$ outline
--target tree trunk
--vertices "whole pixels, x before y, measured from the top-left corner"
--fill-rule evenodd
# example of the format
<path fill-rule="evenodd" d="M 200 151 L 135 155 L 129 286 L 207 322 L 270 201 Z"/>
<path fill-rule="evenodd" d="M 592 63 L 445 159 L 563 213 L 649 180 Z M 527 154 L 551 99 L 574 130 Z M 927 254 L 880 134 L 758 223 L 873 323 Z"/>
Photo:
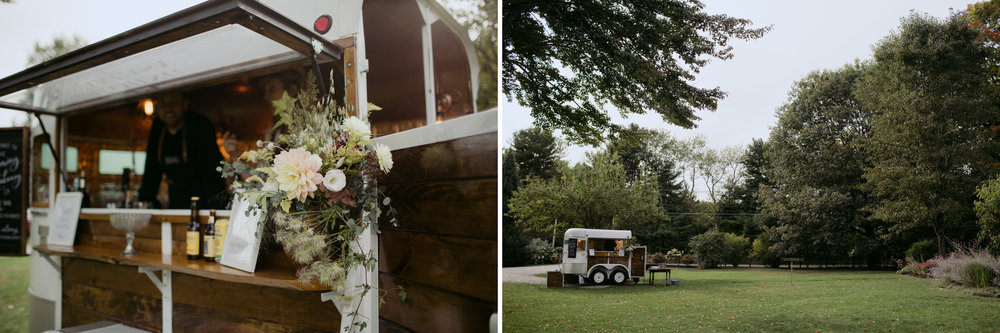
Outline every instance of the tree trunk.
<path fill-rule="evenodd" d="M 938 249 L 938 255 L 943 258 L 946 254 L 947 250 L 946 248 L 944 232 L 944 228 L 941 222 L 941 217 L 939 216 L 937 221 L 934 225 L 934 231 L 937 239 Z"/>
<path fill-rule="evenodd" d="M 938 255 L 943 258 L 945 255 L 947 250 L 946 249 L 944 236 L 943 232 L 939 232 L 937 227 L 935 227 L 935 233 L 937 238 L 938 248 Z"/>

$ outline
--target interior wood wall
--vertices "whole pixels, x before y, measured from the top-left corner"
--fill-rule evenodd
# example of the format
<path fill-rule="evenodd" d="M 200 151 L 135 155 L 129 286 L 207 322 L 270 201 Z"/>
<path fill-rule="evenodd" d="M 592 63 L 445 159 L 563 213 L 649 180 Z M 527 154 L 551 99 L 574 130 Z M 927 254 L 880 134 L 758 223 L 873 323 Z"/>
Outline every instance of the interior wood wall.
<path fill-rule="evenodd" d="M 306 292 L 228 282 L 175 273 L 173 273 L 173 327 L 176 332 L 310 332 L 337 331 L 341 317 L 331 302 L 320 303 L 320 292 Z M 160 293 L 145 274 L 139 274 L 137 267 L 111 264 L 83 259 L 62 258 L 63 313 L 62 318 L 63 327 L 71 327 L 103 320 L 111 320 L 142 329 L 157 332 L 161 331 L 162 310 Z"/>
<path fill-rule="evenodd" d="M 379 246 L 379 288 L 386 292 L 380 312 L 381 331 L 396 332 L 488 332 L 489 318 L 497 309 L 497 136 L 494 132 L 450 141 L 394 151 L 394 168 L 389 177 L 382 182 L 398 213 L 399 226 L 382 225 Z M 407 296 L 404 302 L 399 295 L 397 286 L 402 287 Z"/>

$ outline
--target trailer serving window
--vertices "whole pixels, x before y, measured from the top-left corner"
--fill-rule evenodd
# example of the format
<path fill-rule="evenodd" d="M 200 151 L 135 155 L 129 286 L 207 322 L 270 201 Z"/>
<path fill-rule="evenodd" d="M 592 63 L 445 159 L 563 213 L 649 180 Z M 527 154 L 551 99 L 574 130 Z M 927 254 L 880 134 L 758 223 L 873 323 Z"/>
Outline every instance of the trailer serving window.
<path fill-rule="evenodd" d="M 167 90 L 308 58 L 315 54 L 321 63 L 341 58 L 341 48 L 255 1 L 217 0 L 206 2 L 72 52 L 0 80 L 0 107 L 47 114 L 68 114 L 158 91 Z M 319 52 L 314 52 L 314 43 L 319 47 Z"/>

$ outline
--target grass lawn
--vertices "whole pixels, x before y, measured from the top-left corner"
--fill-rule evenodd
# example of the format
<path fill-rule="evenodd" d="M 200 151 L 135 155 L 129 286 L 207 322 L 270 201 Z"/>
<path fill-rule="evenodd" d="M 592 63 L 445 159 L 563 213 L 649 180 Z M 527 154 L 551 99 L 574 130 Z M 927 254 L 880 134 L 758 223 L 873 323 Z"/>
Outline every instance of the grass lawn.
<path fill-rule="evenodd" d="M 30 256 L 23 257 L 0 257 L 0 332 L 26 332 L 28 328 L 29 300 L 28 296 L 29 272 Z"/>
<path fill-rule="evenodd" d="M 788 269 L 732 268 L 709 270 L 674 268 L 672 278 L 681 282 L 679 286 L 665 287 L 661 272 L 656 286 L 629 284 L 596 289 L 570 287 L 549 289 L 542 285 L 503 283 L 502 327 L 505 333 L 547 331 L 687 332 L 696 330 L 778 332 L 785 331 L 808 332 L 1000 332 L 1000 299 L 980 297 L 938 288 L 934 281 L 886 272 L 795 269 L 794 286 L 790 286 Z"/>

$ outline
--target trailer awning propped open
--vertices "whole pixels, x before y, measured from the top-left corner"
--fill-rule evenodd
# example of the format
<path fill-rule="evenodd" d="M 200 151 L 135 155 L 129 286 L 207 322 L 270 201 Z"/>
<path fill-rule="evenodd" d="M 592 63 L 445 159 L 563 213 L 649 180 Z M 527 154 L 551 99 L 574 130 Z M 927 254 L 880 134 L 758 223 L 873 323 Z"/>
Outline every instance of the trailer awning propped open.
<path fill-rule="evenodd" d="M 47 114 L 67 114 L 160 91 L 198 83 L 239 73 L 306 59 L 314 53 L 313 43 L 320 45 L 319 61 L 341 59 L 341 48 L 254 0 L 211 0 L 40 64 L 0 80 L 0 107 Z"/>

